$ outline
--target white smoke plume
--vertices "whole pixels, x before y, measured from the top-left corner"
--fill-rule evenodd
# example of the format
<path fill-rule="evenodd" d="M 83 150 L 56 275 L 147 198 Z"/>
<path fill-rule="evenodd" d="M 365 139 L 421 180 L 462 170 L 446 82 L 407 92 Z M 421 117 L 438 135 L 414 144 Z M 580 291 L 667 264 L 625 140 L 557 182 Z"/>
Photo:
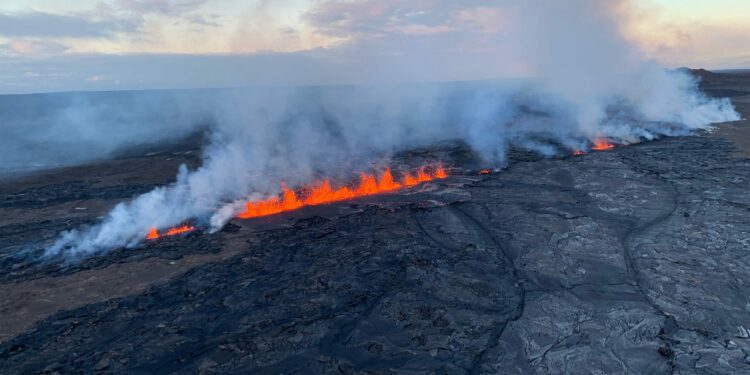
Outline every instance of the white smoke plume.
<path fill-rule="evenodd" d="M 574 0 L 513 2 L 503 7 L 504 23 L 501 30 L 482 39 L 498 45 L 496 59 L 510 60 L 526 69 L 530 79 L 451 83 L 396 84 L 340 87 L 228 90 L 219 92 L 201 106 L 208 108 L 213 122 L 211 143 L 204 151 L 204 164 L 193 172 L 182 166 L 173 185 L 162 187 L 116 206 L 101 223 L 89 228 L 65 233 L 46 251 L 47 255 L 64 254 L 78 256 L 139 244 L 150 227 L 165 228 L 194 218 L 218 229 L 235 215 L 240 200 L 277 194 L 281 180 L 292 186 L 322 176 L 340 176 L 366 168 L 369 161 L 398 151 L 443 140 L 463 140 L 488 161 L 502 166 L 508 147 L 523 147 L 548 156 L 562 151 L 554 143 L 572 150 L 584 148 L 587 141 L 601 136 L 624 144 L 711 127 L 712 123 L 736 120 L 740 118 L 728 100 L 707 98 L 698 91 L 696 81 L 685 72 L 670 71 L 639 57 L 638 51 L 621 35 L 617 15 L 621 2 Z M 408 69 L 421 70 L 476 66 L 477 61 L 465 61 L 458 55 L 431 65 L 430 58 L 446 57 L 422 46 L 416 52 L 403 54 L 397 61 L 377 58 L 357 47 L 364 76 L 397 70 L 397 76 L 409 75 Z M 371 53 L 391 48 L 388 36 L 370 41 Z M 491 75 L 498 60 L 482 61 Z M 331 53 L 346 54 L 347 46 Z"/>

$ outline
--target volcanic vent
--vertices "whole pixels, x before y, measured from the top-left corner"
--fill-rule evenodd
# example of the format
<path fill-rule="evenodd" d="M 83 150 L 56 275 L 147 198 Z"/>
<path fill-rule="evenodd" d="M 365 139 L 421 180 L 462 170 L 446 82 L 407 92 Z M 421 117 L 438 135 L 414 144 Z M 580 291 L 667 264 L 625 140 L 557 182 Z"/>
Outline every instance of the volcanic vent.
<path fill-rule="evenodd" d="M 296 191 L 289 188 L 282 183 L 280 196 L 273 196 L 266 199 L 255 201 L 247 201 L 243 210 L 235 215 L 237 219 L 248 219 L 269 216 L 310 206 L 315 206 L 396 191 L 400 189 L 412 187 L 425 182 L 448 177 L 446 170 L 441 164 L 436 166 L 420 167 L 414 173 L 404 172 L 400 178 L 396 181 L 390 168 L 386 168 L 376 175 L 363 172 L 359 173 L 359 181 L 353 186 L 341 186 L 334 189 L 330 179 L 326 178 L 307 186 L 302 186 Z M 161 238 L 190 232 L 196 229 L 194 226 L 185 224 L 180 226 L 168 229 L 160 232 L 153 226 L 146 235 L 146 240 L 153 240 Z"/>

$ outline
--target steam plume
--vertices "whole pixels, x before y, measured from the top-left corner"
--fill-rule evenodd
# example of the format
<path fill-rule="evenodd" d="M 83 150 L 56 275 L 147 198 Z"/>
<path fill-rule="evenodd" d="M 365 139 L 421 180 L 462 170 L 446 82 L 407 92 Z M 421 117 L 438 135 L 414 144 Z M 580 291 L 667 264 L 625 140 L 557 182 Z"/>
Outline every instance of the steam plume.
<path fill-rule="evenodd" d="M 713 123 L 739 119 L 728 99 L 708 99 L 698 91 L 696 81 L 684 72 L 668 71 L 643 59 L 619 32 L 615 14 L 617 9 L 598 1 L 576 0 L 567 2 L 549 1 L 522 2 L 505 7 L 509 20 L 498 43 L 508 42 L 501 49 L 512 52 L 502 57 L 524 64 L 532 78 L 524 81 L 492 81 L 453 83 L 222 91 L 203 104 L 213 120 L 211 142 L 204 152 L 204 164 L 194 172 L 180 167 L 176 182 L 116 206 L 101 223 L 87 229 L 64 233 L 45 253 L 51 254 L 85 255 L 140 243 L 150 226 L 168 227 L 193 218 L 219 229 L 237 212 L 238 201 L 247 198 L 262 198 L 276 192 L 282 179 L 290 185 L 307 182 L 320 175 L 336 176 L 367 167 L 369 161 L 408 148 L 451 139 L 464 140 L 491 164 L 503 165 L 508 147 L 520 147 L 548 155 L 563 152 L 556 144 L 572 150 L 583 148 L 588 141 L 602 136 L 624 144 L 708 127 Z M 404 68 L 415 64 L 387 67 L 379 65 L 365 68 L 363 72 Z M 451 65 L 469 64 L 457 56 Z M 427 57 L 431 51 L 421 51 Z"/>

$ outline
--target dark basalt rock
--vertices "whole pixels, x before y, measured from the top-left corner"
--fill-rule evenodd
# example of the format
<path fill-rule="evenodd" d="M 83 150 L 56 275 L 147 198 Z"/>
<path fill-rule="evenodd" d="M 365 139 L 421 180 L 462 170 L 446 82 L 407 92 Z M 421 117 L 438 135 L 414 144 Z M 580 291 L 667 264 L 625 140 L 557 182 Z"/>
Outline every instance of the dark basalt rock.
<path fill-rule="evenodd" d="M 294 225 L 247 233 L 252 239 L 243 253 L 224 261 L 200 266 L 170 282 L 144 293 L 60 312 L 40 322 L 35 330 L 1 344 L 0 357 L 4 369 L 22 373 L 91 371 L 96 372 L 389 372 L 393 370 L 453 373 L 587 373 L 595 370 L 610 373 L 668 373 L 672 371 L 721 373 L 749 371 L 747 330 L 750 324 L 745 288 L 750 281 L 747 252 L 750 161 L 730 157 L 731 144 L 714 138 L 684 136 L 568 159 L 517 162 L 498 175 L 453 175 L 437 189 L 418 194 L 419 199 L 441 200 L 441 192 L 462 186 L 471 198 L 427 207 L 394 202 L 342 216 L 299 218 Z M 191 245 L 211 236 L 201 234 L 136 250 L 153 254 Z M 243 233 L 252 223 L 238 222 L 229 227 L 234 236 Z M 98 259 L 119 261 L 116 252 Z"/>
<path fill-rule="evenodd" d="M 127 199 L 148 192 L 157 186 L 153 184 L 149 185 L 143 185 L 139 184 L 123 186 L 96 187 L 94 181 L 75 181 L 61 184 L 52 184 L 44 186 L 25 189 L 16 193 L 0 195 L 0 208 L 21 208 L 25 209 L 34 208 L 39 208 L 72 201 L 95 199 Z"/>
<path fill-rule="evenodd" d="M 218 254 L 231 247 L 232 254 L 202 263 L 172 279 L 134 294 L 62 310 L 42 320 L 31 330 L 0 343 L 0 367 L 4 373 L 458 373 L 570 373 L 647 374 L 696 373 L 705 374 L 750 373 L 750 159 L 735 156 L 735 144 L 716 136 L 706 134 L 664 139 L 581 156 L 542 159 L 517 151 L 502 173 L 478 174 L 479 161 L 464 148 L 449 146 L 400 154 L 404 163 L 434 159 L 446 161 L 453 168 L 449 178 L 406 191 L 254 221 L 234 221 L 215 234 L 201 232 L 104 254 L 67 267 L 14 261 L 10 254 L 27 239 L 24 230 L 64 228 L 79 224 L 58 218 L 34 222 L 29 229 L 13 224 L 0 227 L 5 253 L 0 263 L 3 288 L 11 288 L 41 277 L 50 282 L 85 269 L 105 278 L 109 266 L 120 263 L 148 266 L 148 258 L 176 259 L 191 254 Z"/>

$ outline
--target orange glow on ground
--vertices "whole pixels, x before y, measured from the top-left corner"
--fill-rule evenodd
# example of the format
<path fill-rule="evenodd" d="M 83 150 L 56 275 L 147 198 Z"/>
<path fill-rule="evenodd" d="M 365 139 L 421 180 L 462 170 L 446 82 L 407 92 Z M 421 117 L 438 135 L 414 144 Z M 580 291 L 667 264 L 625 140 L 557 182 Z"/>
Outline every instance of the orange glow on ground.
<path fill-rule="evenodd" d="M 607 150 L 614 148 L 615 146 L 604 139 L 602 138 L 598 138 L 594 143 L 593 147 L 592 145 L 592 150 L 600 151 Z"/>
<path fill-rule="evenodd" d="M 188 225 L 182 225 L 182 226 L 171 228 L 165 232 L 160 234 L 155 227 L 152 227 L 147 234 L 146 239 L 150 240 L 154 240 L 163 237 L 167 237 L 189 232 L 195 229 L 195 227 Z"/>
<path fill-rule="evenodd" d="M 332 186 L 330 180 L 324 179 L 305 188 L 301 189 L 302 198 L 298 197 L 296 192 L 282 184 L 282 192 L 281 197 L 273 197 L 263 200 L 246 202 L 245 210 L 236 216 L 241 219 L 245 219 L 268 216 L 309 206 L 319 205 L 388 192 L 416 185 L 423 182 L 446 178 L 448 174 L 441 165 L 429 171 L 424 167 L 420 168 L 415 174 L 405 173 L 399 182 L 395 180 L 390 169 L 383 170 L 378 177 L 373 174 L 360 173 L 358 185 L 352 187 L 344 186 L 336 188 Z"/>

